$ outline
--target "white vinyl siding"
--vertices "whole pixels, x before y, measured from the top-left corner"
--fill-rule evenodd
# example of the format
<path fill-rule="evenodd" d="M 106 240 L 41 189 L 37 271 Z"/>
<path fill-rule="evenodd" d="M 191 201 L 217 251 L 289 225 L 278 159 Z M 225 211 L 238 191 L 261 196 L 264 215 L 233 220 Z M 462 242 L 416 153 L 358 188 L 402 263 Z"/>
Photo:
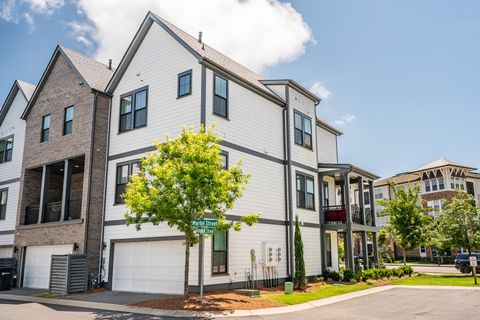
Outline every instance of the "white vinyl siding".
<path fill-rule="evenodd" d="M 338 163 L 337 154 L 337 136 L 317 125 L 316 129 L 317 143 L 317 147 L 318 161 L 321 163 Z"/>

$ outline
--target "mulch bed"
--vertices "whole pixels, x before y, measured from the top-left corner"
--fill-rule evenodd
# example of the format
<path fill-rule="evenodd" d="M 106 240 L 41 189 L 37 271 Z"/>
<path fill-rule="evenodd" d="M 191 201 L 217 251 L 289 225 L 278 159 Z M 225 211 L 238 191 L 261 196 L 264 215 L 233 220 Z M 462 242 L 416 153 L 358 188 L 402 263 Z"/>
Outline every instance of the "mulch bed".
<path fill-rule="evenodd" d="M 242 310 L 246 310 L 266 308 L 279 307 L 284 305 L 279 303 L 260 298 L 253 298 L 233 293 L 217 292 L 219 293 L 211 293 L 204 295 L 205 304 L 201 304 L 199 295 L 191 295 L 186 298 L 182 296 L 176 297 L 169 297 L 138 302 L 129 306 L 174 310 L 208 311 Z"/>

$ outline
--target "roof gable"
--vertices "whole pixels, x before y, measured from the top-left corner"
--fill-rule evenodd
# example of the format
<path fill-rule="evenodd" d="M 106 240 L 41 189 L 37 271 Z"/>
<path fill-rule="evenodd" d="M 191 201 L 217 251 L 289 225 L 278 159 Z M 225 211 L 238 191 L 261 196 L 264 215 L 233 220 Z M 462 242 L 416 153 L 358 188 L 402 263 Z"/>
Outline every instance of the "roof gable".
<path fill-rule="evenodd" d="M 474 170 L 475 168 L 464 165 L 457 162 L 456 162 L 442 158 L 439 158 L 429 163 L 414 170 L 415 171 L 421 171 L 428 170 L 441 167 L 447 166 L 460 167 Z"/>
<path fill-rule="evenodd" d="M 262 83 L 262 79 L 259 75 L 231 59 L 204 43 L 199 42 L 197 39 L 166 20 L 149 11 L 129 46 L 108 85 L 106 91 L 112 94 L 117 86 L 153 23 L 157 24 L 161 27 L 181 45 L 203 64 L 217 68 L 237 78 L 262 94 L 267 96 L 279 104 L 284 104 L 284 101 L 270 90 L 267 86 Z"/>
<path fill-rule="evenodd" d="M 22 120 L 26 118 L 36 100 L 56 62 L 59 56 L 62 55 L 70 66 L 87 87 L 92 90 L 101 92 L 105 92 L 105 88 L 113 74 L 113 70 L 108 69 L 108 67 L 92 58 L 81 54 L 72 50 L 59 45 L 56 48 L 39 82 L 32 95 L 22 116 Z"/>
<path fill-rule="evenodd" d="M 23 95 L 27 102 L 29 101 L 33 93 L 35 86 L 29 83 L 20 80 L 16 80 L 13 84 L 1 109 L 0 110 L 0 126 L 1 126 L 9 111 L 12 104 L 16 97 L 19 92 Z"/>

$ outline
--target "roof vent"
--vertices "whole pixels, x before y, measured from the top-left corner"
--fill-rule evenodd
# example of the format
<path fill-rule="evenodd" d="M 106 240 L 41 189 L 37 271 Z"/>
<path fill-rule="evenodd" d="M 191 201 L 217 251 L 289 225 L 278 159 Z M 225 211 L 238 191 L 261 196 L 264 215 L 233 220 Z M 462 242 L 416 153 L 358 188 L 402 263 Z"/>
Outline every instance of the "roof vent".
<path fill-rule="evenodd" d="M 110 70 L 112 70 L 112 59 L 109 59 L 108 68 Z"/>
<path fill-rule="evenodd" d="M 198 37 L 198 42 L 201 43 L 202 43 L 202 36 L 203 32 L 201 31 L 200 30 Z"/>

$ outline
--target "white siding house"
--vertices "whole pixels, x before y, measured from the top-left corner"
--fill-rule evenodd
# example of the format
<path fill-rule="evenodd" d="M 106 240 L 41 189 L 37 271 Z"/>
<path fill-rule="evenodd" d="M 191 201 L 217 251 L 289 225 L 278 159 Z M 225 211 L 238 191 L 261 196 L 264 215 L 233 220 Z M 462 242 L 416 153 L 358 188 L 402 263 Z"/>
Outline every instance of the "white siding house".
<path fill-rule="evenodd" d="M 25 121 L 20 118 L 35 88 L 34 86 L 23 81 L 17 80 L 13 85 L 0 112 L 0 258 L 5 257 L 12 257 L 15 225 L 17 217 L 17 213 L 19 192 L 19 184 L 21 173 L 24 145 L 25 127 Z"/>
<path fill-rule="evenodd" d="M 102 264 L 103 278 L 112 290 L 181 293 L 183 280 L 183 235 L 165 224 L 143 226 L 141 231 L 136 231 L 134 226 L 126 227 L 124 216 L 126 209 L 119 197 L 117 182 L 135 170 L 137 161 L 153 148 L 154 139 L 163 141 L 165 132 L 175 138 L 184 126 L 216 125 L 216 130 L 224 141 L 220 144 L 230 166 L 242 160 L 244 170 L 252 174 L 245 194 L 227 214 L 227 218 L 236 219 L 246 213 L 261 212 L 259 224 L 252 227 L 245 227 L 239 232 L 229 231 L 226 236 L 226 257 L 220 259 L 214 252 L 212 238 L 205 240 L 204 257 L 204 278 L 207 289 L 244 287 L 246 272 L 251 268 L 251 251 L 255 251 L 258 279 L 264 279 L 262 253 L 264 243 L 275 246 L 277 261 L 276 271 L 281 281 L 292 277 L 294 220 L 298 215 L 302 233 L 307 276 L 319 275 L 322 271 L 321 230 L 318 171 L 319 162 L 337 163 L 336 137 L 341 133 L 317 120 L 316 109 L 319 99 L 292 80 L 266 80 L 154 14 L 149 12 L 106 89 L 112 96 L 104 220 Z M 189 284 L 193 291 L 198 290 L 198 268 L 199 246 L 194 246 L 191 251 L 191 258 Z M 332 231 L 331 247 L 332 267 L 338 271 L 337 233 Z M 138 98 L 141 111 L 141 125 L 136 126 L 135 112 Z M 226 101 L 224 110 L 214 105 L 219 96 Z M 335 181 L 331 179 L 330 197 L 335 197 Z M 124 117 L 130 112 L 132 118 L 130 122 Z M 124 106 L 131 103 L 130 109 Z"/>

